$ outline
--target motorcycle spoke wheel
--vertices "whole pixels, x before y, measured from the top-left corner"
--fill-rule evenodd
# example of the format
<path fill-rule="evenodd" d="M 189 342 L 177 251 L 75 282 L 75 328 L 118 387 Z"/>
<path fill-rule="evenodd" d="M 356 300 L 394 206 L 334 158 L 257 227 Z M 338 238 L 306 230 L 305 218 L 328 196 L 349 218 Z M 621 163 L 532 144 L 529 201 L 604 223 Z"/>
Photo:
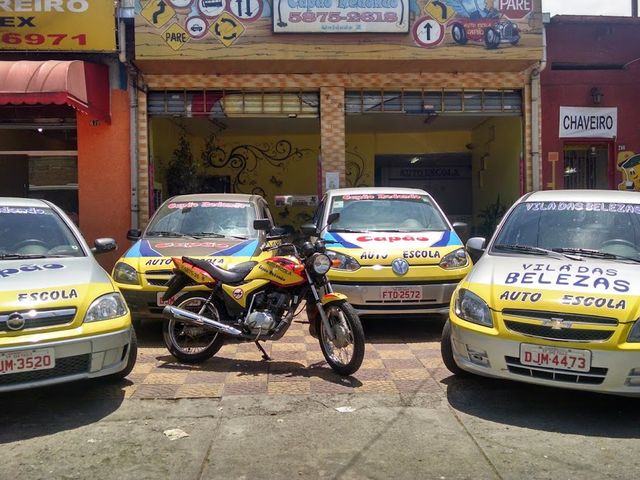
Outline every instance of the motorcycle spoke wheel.
<path fill-rule="evenodd" d="M 198 363 L 212 357 L 220 349 L 224 342 L 224 337 L 219 333 L 203 327 L 193 326 L 172 319 L 165 321 L 163 334 L 166 346 L 175 357 L 184 362 L 191 363 Z M 202 297 L 191 297 L 179 303 L 177 307 L 218 320 L 219 316 L 216 307 L 207 303 L 207 299 Z"/>
<path fill-rule="evenodd" d="M 324 355 L 331 368 L 342 375 L 349 375 L 358 370 L 364 357 L 364 335 L 361 323 L 352 306 L 345 302 L 334 302 L 324 307 L 332 332 L 328 332 L 324 323 L 320 321 L 320 344 Z"/>

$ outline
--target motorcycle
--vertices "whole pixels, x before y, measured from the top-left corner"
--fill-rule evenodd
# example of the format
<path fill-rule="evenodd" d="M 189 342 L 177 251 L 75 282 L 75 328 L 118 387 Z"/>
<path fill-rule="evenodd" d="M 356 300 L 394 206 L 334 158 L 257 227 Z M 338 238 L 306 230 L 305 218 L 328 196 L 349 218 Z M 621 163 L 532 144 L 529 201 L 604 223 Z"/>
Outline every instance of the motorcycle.
<path fill-rule="evenodd" d="M 259 342 L 268 340 L 275 341 L 282 338 L 305 303 L 312 330 L 316 330 L 323 355 L 333 370 L 342 375 L 351 375 L 361 367 L 365 351 L 364 333 L 359 317 L 344 295 L 334 291 L 326 276 L 331 266 L 331 260 L 326 254 L 326 246 L 315 226 L 305 225 L 302 233 L 309 237 L 318 236 L 315 242 L 308 240 L 300 245 L 284 242 L 285 235 L 267 236 L 267 245 L 262 251 L 276 250 L 276 255 L 261 261 L 243 262 L 227 270 L 203 260 L 186 257 L 172 259 L 175 267 L 163 299 L 169 303 L 163 310 L 163 337 L 166 346 L 173 356 L 186 363 L 200 363 L 214 356 L 229 337 L 254 342 L 265 360 L 271 359 Z M 256 230 L 269 231 L 272 223 L 267 219 L 256 219 L 253 224 Z M 206 286 L 211 292 L 193 291 L 177 296 L 186 287 L 191 285 Z M 339 213 L 329 217 L 328 226 L 339 218 Z"/>

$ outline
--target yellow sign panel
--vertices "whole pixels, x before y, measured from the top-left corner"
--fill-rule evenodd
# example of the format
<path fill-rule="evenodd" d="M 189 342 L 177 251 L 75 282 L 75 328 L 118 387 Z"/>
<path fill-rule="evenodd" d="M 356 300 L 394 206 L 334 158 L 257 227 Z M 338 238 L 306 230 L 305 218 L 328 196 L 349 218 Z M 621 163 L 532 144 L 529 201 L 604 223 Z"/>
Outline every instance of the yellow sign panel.
<path fill-rule="evenodd" d="M 245 28 L 238 18 L 227 12 L 223 12 L 213 24 L 210 29 L 211 33 L 225 46 L 228 47 L 234 43 L 245 31 Z"/>
<path fill-rule="evenodd" d="M 190 37 L 186 31 L 178 23 L 174 23 L 162 34 L 163 38 L 168 45 L 174 50 L 179 50 L 183 45 L 189 41 Z"/>
<path fill-rule="evenodd" d="M 431 17 L 439 23 L 444 25 L 445 24 L 456 15 L 456 12 L 442 0 L 433 0 L 426 5 L 424 9 L 425 14 Z"/>
<path fill-rule="evenodd" d="M 116 51 L 115 2 L 106 0 L 34 0 L 30 1 L 20 0 L 2 0 L 0 4 L 0 50 L 24 51 L 29 50 L 64 51 Z"/>
<path fill-rule="evenodd" d="M 168 2 L 167 0 L 151 0 L 141 11 L 142 16 L 152 25 L 157 28 L 163 27 L 175 15 L 175 11 Z"/>

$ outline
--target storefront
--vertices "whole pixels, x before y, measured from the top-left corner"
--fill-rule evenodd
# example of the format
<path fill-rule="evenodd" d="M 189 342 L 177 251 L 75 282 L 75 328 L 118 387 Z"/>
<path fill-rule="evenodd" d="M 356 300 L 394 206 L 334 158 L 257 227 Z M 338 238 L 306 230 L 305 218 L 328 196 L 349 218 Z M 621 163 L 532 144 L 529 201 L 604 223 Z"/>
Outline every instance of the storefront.
<path fill-rule="evenodd" d="M 638 136 L 639 115 L 636 106 L 640 100 L 637 80 L 640 69 L 640 22 L 638 18 L 616 17 L 554 16 L 546 27 L 548 50 L 547 65 L 541 76 L 543 105 L 543 186 L 547 189 L 563 188 L 640 190 L 640 140 Z"/>
<path fill-rule="evenodd" d="M 140 192 L 149 192 L 147 197 L 140 196 L 141 222 L 145 220 L 159 202 L 171 194 L 188 189 L 262 193 L 273 206 L 276 193 L 316 197 L 329 186 L 397 185 L 424 188 L 431 191 L 453 218 L 480 224 L 487 211 L 498 202 L 508 204 L 533 185 L 532 166 L 532 125 L 537 125 L 538 106 L 532 99 L 532 74 L 542 58 L 542 26 L 539 2 L 523 1 L 294 0 L 223 2 L 212 0 L 142 0 L 136 2 L 136 63 L 143 73 L 146 91 L 140 95 L 138 124 Z M 279 223 L 301 224 L 309 218 L 313 205 L 275 206 Z M 196 183 L 174 181 L 178 165 L 195 172 Z"/>
<path fill-rule="evenodd" d="M 130 147 L 129 106 L 126 77 L 122 75 L 117 55 L 115 9 L 114 2 L 91 2 L 79 0 L 72 2 L 59 2 L 55 8 L 45 2 L 5 2 L 1 5 L 3 22 L 0 28 L 0 49 L 3 53 L 0 63 L 0 196 L 15 196 L 47 199 L 57 204 L 77 222 L 89 243 L 99 237 L 115 237 L 122 246 L 126 245 L 125 233 L 130 226 Z M 103 264 L 108 267 L 117 255 L 102 257 Z"/>

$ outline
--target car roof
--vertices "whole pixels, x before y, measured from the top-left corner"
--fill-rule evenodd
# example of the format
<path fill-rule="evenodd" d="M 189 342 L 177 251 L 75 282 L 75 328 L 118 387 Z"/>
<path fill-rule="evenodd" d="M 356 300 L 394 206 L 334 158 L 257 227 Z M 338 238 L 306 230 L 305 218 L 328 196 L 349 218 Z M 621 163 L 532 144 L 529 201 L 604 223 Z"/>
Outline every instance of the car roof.
<path fill-rule="evenodd" d="M 175 202 L 196 201 L 215 201 L 238 202 L 255 202 L 261 196 L 252 194 L 226 193 L 202 193 L 200 194 L 195 194 L 179 195 L 171 198 L 167 201 Z"/>
<path fill-rule="evenodd" d="M 553 190 L 539 191 L 523 196 L 521 202 L 606 202 L 636 204 L 640 204 L 640 193 L 636 192 L 613 190 Z"/>
<path fill-rule="evenodd" d="M 326 194 L 331 196 L 338 195 L 346 195 L 369 194 L 384 194 L 403 193 L 408 194 L 429 195 L 426 191 L 419 189 L 411 188 L 389 187 L 360 187 L 356 188 L 344 188 L 328 190 Z"/>
<path fill-rule="evenodd" d="M 39 199 L 26 198 L 18 197 L 0 197 L 0 207 L 31 207 L 50 208 L 50 205 L 44 201 Z"/>

